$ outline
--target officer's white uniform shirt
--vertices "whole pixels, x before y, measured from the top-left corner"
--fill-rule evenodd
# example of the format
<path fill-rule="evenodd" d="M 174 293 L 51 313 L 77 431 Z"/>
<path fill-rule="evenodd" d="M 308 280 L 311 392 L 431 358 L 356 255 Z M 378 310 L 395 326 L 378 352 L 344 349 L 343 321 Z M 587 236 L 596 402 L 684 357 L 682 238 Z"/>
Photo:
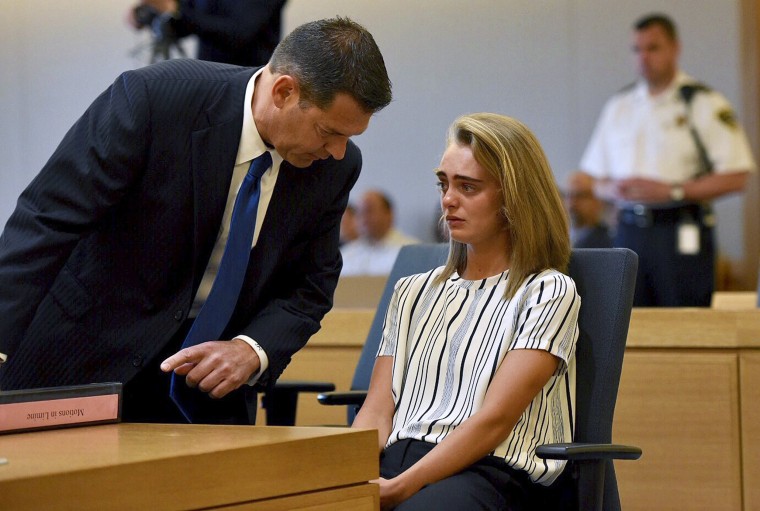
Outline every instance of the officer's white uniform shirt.
<path fill-rule="evenodd" d="M 693 79 L 680 71 L 671 85 L 656 97 L 649 94 L 646 83 L 642 80 L 612 97 L 605 106 L 581 161 L 580 168 L 596 178 L 620 179 L 634 177 L 650 178 L 673 184 L 684 183 L 699 173 L 699 157 L 695 142 L 690 133 L 687 106 L 679 93 L 681 85 L 698 83 Z M 745 133 L 733 116 L 731 105 L 720 93 L 711 90 L 695 92 L 691 102 L 691 118 L 713 164 L 715 173 L 737 171 L 755 171 L 755 165 Z"/>

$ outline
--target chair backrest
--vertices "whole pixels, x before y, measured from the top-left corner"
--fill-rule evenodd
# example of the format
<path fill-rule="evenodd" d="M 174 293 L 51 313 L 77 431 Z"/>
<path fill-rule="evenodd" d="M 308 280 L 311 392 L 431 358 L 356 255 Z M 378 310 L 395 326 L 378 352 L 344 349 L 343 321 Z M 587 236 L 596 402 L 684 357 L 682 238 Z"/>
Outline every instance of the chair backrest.
<path fill-rule="evenodd" d="M 368 390 L 370 379 L 376 355 L 382 335 L 385 314 L 392 296 L 396 282 L 402 277 L 425 272 L 445 264 L 448 253 L 448 243 L 439 244 L 417 244 L 403 246 L 399 252 L 385 286 L 353 377 L 351 390 Z M 355 410 L 349 406 L 349 425 L 353 420 Z"/>
<path fill-rule="evenodd" d="M 634 294 L 638 257 L 632 250 L 621 248 L 607 249 L 575 249 L 572 254 L 568 273 L 574 280 L 582 301 L 579 317 L 579 336 L 576 355 L 576 409 L 574 441 L 584 443 L 610 443 L 612 439 L 612 426 Z M 609 460 L 606 470 L 604 500 L 604 510 L 617 510 L 620 506 L 613 463 Z M 593 499 L 594 484 L 584 476 L 579 483 L 580 500 Z"/>

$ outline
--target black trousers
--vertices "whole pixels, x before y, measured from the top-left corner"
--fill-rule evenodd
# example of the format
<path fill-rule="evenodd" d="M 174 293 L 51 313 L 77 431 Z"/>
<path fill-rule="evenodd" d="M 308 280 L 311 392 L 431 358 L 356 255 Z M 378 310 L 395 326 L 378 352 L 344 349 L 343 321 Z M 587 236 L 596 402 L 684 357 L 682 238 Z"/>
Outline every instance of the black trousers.
<path fill-rule="evenodd" d="M 464 471 L 427 486 L 396 507 L 396 511 L 472 511 L 483 510 L 506 511 L 522 511 L 542 509 L 543 499 L 541 486 L 531 482 L 526 473 L 509 467 L 503 459 L 487 455 Z M 435 444 L 414 440 L 402 440 L 391 445 L 381 454 L 380 467 L 380 475 L 384 478 L 392 478 L 402 473 L 435 447 Z"/>
<path fill-rule="evenodd" d="M 164 373 L 160 368 L 160 363 L 179 350 L 193 322 L 188 320 L 179 331 L 166 345 L 154 359 L 145 364 L 135 377 L 124 385 L 122 408 L 122 421 L 127 422 L 156 423 L 171 423 L 176 424 L 189 423 L 169 396 L 171 373 Z M 198 398 L 204 403 L 203 414 L 195 423 L 218 424 L 255 424 L 256 393 L 245 385 L 221 399 L 212 399 L 198 390 Z M 179 378 L 178 383 L 184 384 L 184 378 Z M 252 407 L 252 414 L 248 411 Z"/>
<path fill-rule="evenodd" d="M 660 211 L 650 210 L 638 215 L 628 210 L 621 211 L 614 246 L 629 248 L 637 253 L 639 258 L 634 307 L 709 307 L 713 293 L 715 277 L 714 236 L 711 213 L 704 211 L 697 205 Z M 699 232 L 700 244 L 698 254 L 681 254 L 678 245 L 678 234 L 681 223 L 686 219 L 695 221 Z"/>

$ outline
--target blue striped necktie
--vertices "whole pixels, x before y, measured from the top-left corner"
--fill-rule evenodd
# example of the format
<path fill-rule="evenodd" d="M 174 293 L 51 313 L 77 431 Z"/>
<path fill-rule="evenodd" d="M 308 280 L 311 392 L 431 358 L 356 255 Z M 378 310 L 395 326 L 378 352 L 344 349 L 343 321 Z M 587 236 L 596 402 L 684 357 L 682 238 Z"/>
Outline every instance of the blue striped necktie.
<path fill-rule="evenodd" d="M 253 160 L 237 194 L 231 220 L 228 238 L 215 280 L 207 298 L 185 339 L 181 348 L 185 348 L 209 341 L 218 340 L 229 322 L 240 294 L 250 255 L 260 195 L 260 181 L 263 174 L 273 164 L 270 152 L 266 151 Z M 170 397 L 191 424 L 199 415 L 202 402 L 209 398 L 196 389 L 191 389 L 175 374 L 171 375 Z"/>

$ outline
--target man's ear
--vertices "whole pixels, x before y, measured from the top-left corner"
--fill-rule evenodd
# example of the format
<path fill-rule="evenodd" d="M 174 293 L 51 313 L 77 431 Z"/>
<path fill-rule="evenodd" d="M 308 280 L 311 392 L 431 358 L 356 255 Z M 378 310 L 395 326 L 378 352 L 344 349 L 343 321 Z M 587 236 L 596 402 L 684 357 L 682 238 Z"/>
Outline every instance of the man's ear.
<path fill-rule="evenodd" d="M 275 80 L 272 86 L 272 95 L 274 104 L 278 108 L 282 108 L 289 102 L 295 101 L 297 104 L 299 97 L 299 89 L 296 81 L 291 75 L 279 75 Z"/>

